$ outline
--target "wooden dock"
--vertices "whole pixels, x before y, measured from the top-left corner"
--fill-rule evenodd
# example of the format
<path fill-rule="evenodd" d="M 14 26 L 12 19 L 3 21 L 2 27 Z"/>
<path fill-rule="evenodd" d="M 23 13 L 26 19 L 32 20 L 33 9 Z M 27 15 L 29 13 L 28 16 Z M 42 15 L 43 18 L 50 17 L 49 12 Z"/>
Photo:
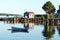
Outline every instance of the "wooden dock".
<path fill-rule="evenodd" d="M 50 25 L 59 25 L 60 27 L 60 18 L 55 18 L 45 19 L 44 17 L 36 18 L 19 18 L 16 17 L 12 18 L 3 18 L 2 22 L 3 21 L 6 22 L 7 20 L 7 22 L 20 23 L 36 23 L 45 24 L 47 20 L 47 24 Z"/>

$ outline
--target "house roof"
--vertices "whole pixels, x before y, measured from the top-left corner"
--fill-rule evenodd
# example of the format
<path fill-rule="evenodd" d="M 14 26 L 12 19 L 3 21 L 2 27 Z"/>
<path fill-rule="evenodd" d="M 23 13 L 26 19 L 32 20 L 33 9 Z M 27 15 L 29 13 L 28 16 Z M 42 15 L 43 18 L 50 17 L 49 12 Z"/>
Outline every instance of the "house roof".
<path fill-rule="evenodd" d="M 40 17 L 42 15 L 35 15 L 36 17 Z"/>
<path fill-rule="evenodd" d="M 46 14 L 42 15 L 40 14 L 34 15 L 37 17 L 44 16 L 48 16 Z"/>
<path fill-rule="evenodd" d="M 24 12 L 27 13 L 33 13 L 34 15 L 34 12 Z"/>

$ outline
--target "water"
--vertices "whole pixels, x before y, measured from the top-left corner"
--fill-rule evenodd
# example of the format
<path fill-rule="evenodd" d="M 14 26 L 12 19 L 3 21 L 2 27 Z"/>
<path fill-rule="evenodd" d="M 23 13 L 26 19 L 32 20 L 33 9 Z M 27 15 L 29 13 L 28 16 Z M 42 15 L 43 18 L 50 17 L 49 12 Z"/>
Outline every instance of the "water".
<path fill-rule="evenodd" d="M 55 26 L 51 28 L 47 33 L 46 31 L 46 27 L 45 29 L 44 25 L 39 24 L 37 25 L 33 23 L 28 23 L 30 24 L 26 23 L 22 23 L 12 24 L 8 23 L 0 22 L 0 40 L 60 40 L 60 27 Z M 14 27 L 17 28 L 15 27 L 22 29 L 18 31 L 17 31 L 12 28 L 13 27 Z M 25 29 L 26 29 L 26 30 L 25 31 Z"/>

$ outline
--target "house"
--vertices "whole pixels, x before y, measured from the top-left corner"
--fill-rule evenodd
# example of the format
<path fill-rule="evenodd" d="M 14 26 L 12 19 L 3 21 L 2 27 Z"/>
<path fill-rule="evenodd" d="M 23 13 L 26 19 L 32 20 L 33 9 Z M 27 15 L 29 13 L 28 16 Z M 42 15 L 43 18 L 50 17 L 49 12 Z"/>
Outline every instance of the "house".
<path fill-rule="evenodd" d="M 35 18 L 34 12 L 25 12 L 24 15 L 24 22 L 34 22 L 34 16 Z"/>
<path fill-rule="evenodd" d="M 34 16 L 35 16 L 33 12 L 25 12 L 24 15 L 25 18 L 34 18 Z"/>

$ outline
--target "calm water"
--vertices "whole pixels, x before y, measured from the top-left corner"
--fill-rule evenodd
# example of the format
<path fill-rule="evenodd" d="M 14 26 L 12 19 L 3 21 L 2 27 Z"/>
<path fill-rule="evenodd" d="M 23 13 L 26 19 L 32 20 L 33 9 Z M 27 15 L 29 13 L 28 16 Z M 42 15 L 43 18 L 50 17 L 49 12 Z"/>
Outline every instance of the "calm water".
<path fill-rule="evenodd" d="M 48 29 L 44 27 L 44 25 L 37 24 L 37 25 L 33 23 L 29 23 L 29 24 L 25 23 L 23 24 L 23 23 L 18 23 L 18 24 L 9 24 L 9 23 L 0 22 L 0 40 L 60 40 L 60 27 L 55 26 L 50 29 L 49 29 L 50 31 L 47 32 L 46 29 Z M 17 31 L 17 29 L 19 29 L 19 31 Z M 14 28 L 13 28 L 14 27 Z M 16 27 L 17 27 L 17 28 Z M 16 30 L 15 30 L 16 29 Z"/>

